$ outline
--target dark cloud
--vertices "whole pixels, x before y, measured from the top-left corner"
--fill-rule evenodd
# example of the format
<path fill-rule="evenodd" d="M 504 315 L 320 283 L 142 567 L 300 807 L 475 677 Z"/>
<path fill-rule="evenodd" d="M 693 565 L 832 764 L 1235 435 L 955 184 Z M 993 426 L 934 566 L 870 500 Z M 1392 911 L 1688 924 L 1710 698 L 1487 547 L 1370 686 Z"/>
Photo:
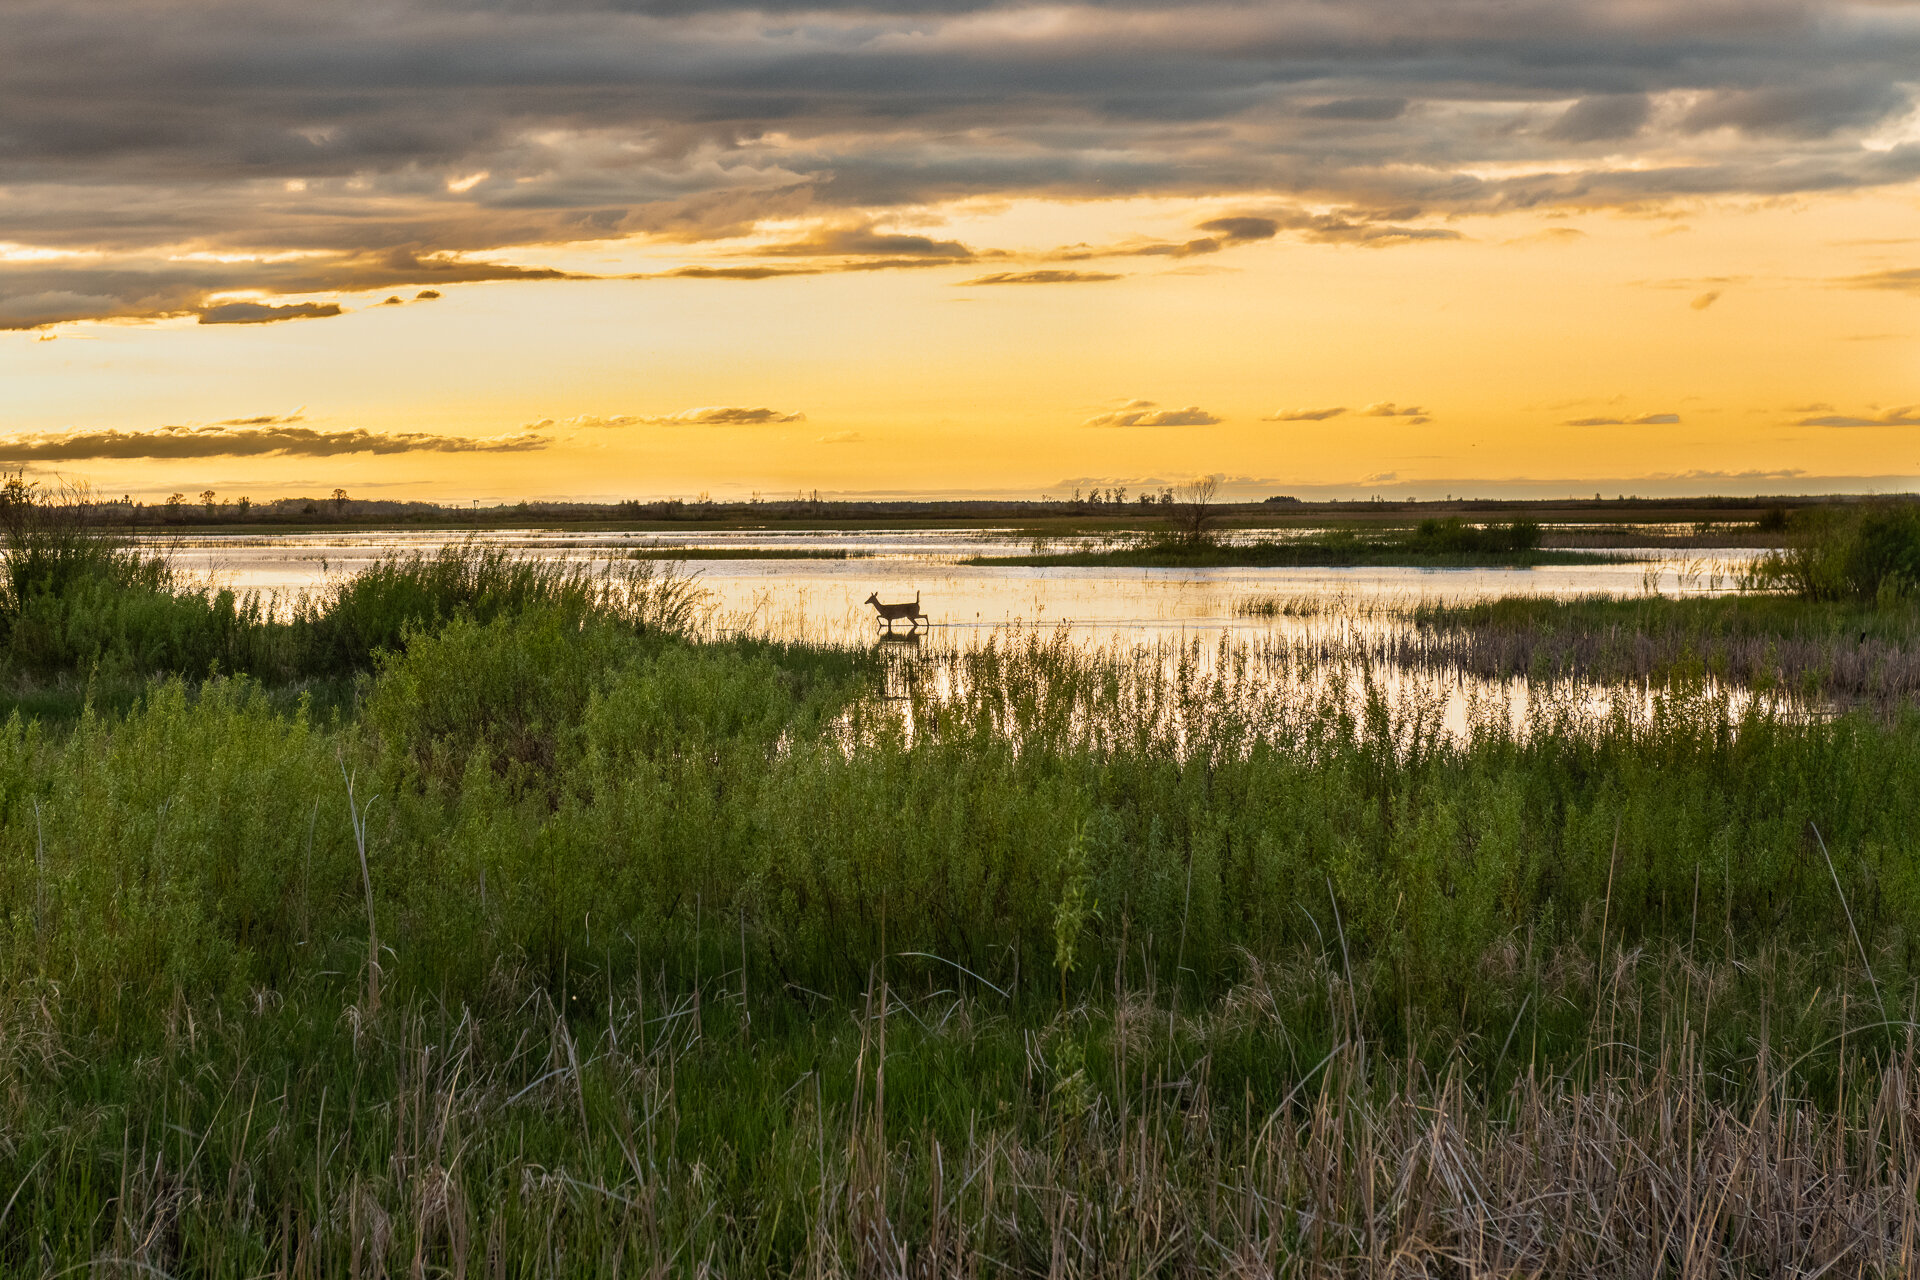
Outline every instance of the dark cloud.
<path fill-rule="evenodd" d="M 1082 425 L 1096 428 L 1205 426 L 1218 424 L 1222 419 L 1196 406 L 1191 405 L 1175 409 L 1162 409 L 1153 401 L 1135 399 L 1116 410 L 1090 417 Z"/>
<path fill-rule="evenodd" d="M 1400 222 L 1421 216 L 1418 207 L 1380 211 L 1350 209 L 1338 212 L 1316 214 L 1296 209 L 1220 217 L 1200 223 L 1198 228 L 1214 234 L 1184 241 L 1154 241 L 1101 246 L 1081 244 L 1056 250 L 1047 256 L 1054 261 L 1081 261 L 1112 257 L 1159 257 L 1182 258 L 1218 253 L 1225 248 L 1272 239 L 1283 231 L 1294 232 L 1311 243 L 1358 244 L 1379 247 L 1423 241 L 1463 240 L 1462 234 L 1449 228 L 1400 226 Z"/>
<path fill-rule="evenodd" d="M 1696 132 L 1729 127 L 1750 134 L 1805 138 L 1821 138 L 1850 127 L 1871 126 L 1910 106 L 1909 100 L 1898 84 L 1849 77 L 1834 82 L 1717 90 L 1708 94 L 1682 117 L 1681 128 Z"/>
<path fill-rule="evenodd" d="M 1704 311 L 1713 305 L 1723 295 L 1721 290 L 1710 290 L 1694 297 L 1689 303 L 1689 308 L 1698 311 Z"/>
<path fill-rule="evenodd" d="M 757 251 L 764 256 L 857 256 L 892 259 L 908 258 L 947 261 L 970 261 L 976 256 L 973 250 L 956 241 L 942 241 L 919 235 L 879 232 L 868 226 L 858 227 L 826 227 L 818 229 L 804 239 L 773 246 Z"/>
<path fill-rule="evenodd" d="M 241 291 L 272 304 L 481 280 L 552 280 L 564 274 L 487 263 L 503 249 L 645 235 L 696 244 L 786 227 L 776 259 L 842 259 L 847 270 L 975 260 L 990 250 L 933 235 L 884 230 L 898 213 L 961 198 L 1229 197 L 1309 242 L 1381 246 L 1458 237 L 1443 221 L 1461 214 L 1863 189 L 1920 179 L 1920 145 L 1861 146 L 1871 132 L 1910 108 L 1920 37 L 1907 5 L 1830 0 L 1710 0 L 1690 5 L 1591 0 L 1275 0 L 1257 5 L 1091 0 L 1025 22 L 1021 0 L 275 0 L 13 0 L 1 6 L 0 239 L 102 256 L 0 265 L 0 325 L 21 329 L 79 319 L 191 315 Z M 1205 239 L 1133 247 L 1152 256 L 1199 255 L 1248 237 L 1204 225 Z"/>
<path fill-rule="evenodd" d="M 964 285 L 1004 285 L 1059 284 L 1105 282 L 1123 278 L 1120 274 L 1057 269 L 1039 269 L 1026 271 L 993 273 L 960 282 Z"/>
<path fill-rule="evenodd" d="M 1408 102 L 1405 98 L 1389 97 L 1363 97 L 1338 99 L 1306 106 L 1301 109 L 1301 114 L 1309 118 L 1354 121 L 1384 122 L 1398 119 L 1407 110 Z"/>
<path fill-rule="evenodd" d="M 335 317 L 342 314 L 342 308 L 337 304 L 310 303 L 275 305 L 238 301 L 203 308 L 198 313 L 198 323 L 204 325 L 231 324 L 260 324 L 302 319 Z"/>
<path fill-rule="evenodd" d="M 1279 422 L 1322 421 L 1343 415 L 1347 412 L 1346 407 L 1328 407 L 1326 408 L 1296 408 L 1279 410 L 1262 420 Z"/>
<path fill-rule="evenodd" d="M 1800 419 L 1795 425 L 1803 426 L 1843 428 L 1897 426 L 1903 427 L 1920 426 L 1920 405 L 1910 405 L 1862 415 L 1828 414 Z"/>
<path fill-rule="evenodd" d="M 1576 143 L 1625 140 L 1639 133 L 1651 114 L 1651 104 L 1645 94 L 1612 94 L 1583 98 L 1568 108 L 1546 132 L 1549 138 Z"/>
<path fill-rule="evenodd" d="M 1201 223 L 1199 229 L 1217 234 L 1223 239 L 1230 242 L 1254 241 L 1270 239 L 1276 235 L 1281 224 L 1274 218 L 1250 216 L 1231 216 L 1214 219 Z"/>
<path fill-rule="evenodd" d="M 549 438 L 530 433 L 488 438 L 445 436 L 416 432 L 378 433 L 361 429 L 329 430 L 282 425 L 260 427 L 215 425 L 199 427 L 177 426 L 131 431 L 108 429 L 26 434 L 0 439 L 0 461 L 11 463 L 37 461 L 190 459 L 224 457 L 295 456 L 322 457 L 357 454 L 525 452 L 547 448 Z"/>
<path fill-rule="evenodd" d="M 1630 425 L 1677 425 L 1681 420 L 1677 413 L 1667 412 L 1653 412 L 1634 415 L 1618 416 L 1596 416 L 1567 420 L 1563 425 L 1581 427 Z"/>
<path fill-rule="evenodd" d="M 198 314 L 203 324 L 254 323 L 338 315 L 342 308 L 332 303 L 211 302 L 211 296 L 249 289 L 276 295 L 371 291 L 436 283 L 583 278 L 565 272 L 469 260 L 429 253 L 410 245 L 373 254 L 322 255 L 285 261 L 185 262 L 153 257 L 106 263 L 89 260 L 0 263 L 0 329 L 28 329 L 82 319 L 143 319 Z"/>

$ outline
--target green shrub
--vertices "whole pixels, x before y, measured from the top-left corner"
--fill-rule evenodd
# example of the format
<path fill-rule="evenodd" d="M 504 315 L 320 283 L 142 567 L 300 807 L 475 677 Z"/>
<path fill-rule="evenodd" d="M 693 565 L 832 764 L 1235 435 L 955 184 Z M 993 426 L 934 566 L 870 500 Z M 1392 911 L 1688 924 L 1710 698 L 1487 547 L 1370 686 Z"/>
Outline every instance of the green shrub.
<path fill-rule="evenodd" d="M 1760 558 L 1748 575 L 1748 588 L 1789 591 L 1811 600 L 1893 601 L 1920 592 L 1920 503 L 1888 502 L 1862 503 L 1848 508 L 1811 510 L 1799 514 L 1789 546 Z"/>

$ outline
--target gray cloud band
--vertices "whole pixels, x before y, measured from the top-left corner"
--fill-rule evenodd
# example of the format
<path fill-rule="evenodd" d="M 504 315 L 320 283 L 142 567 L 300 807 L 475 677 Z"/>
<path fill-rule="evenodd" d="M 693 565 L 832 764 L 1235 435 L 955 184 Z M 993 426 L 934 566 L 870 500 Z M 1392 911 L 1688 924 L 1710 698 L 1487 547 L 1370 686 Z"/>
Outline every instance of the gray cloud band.
<path fill-rule="evenodd" d="M 290 456 L 325 457 L 356 454 L 389 455 L 409 453 L 492 453 L 536 451 L 548 447 L 549 438 L 531 433 L 491 438 L 441 436 L 415 432 L 377 433 L 361 429 L 329 430 L 283 425 L 266 427 L 167 427 L 146 431 L 103 430 L 29 434 L 0 440 L 0 462 L 14 463 L 48 461 L 185 459 L 224 457 Z"/>
<path fill-rule="evenodd" d="M 1634 4 L 1605 0 L 1190 4 L 1136 0 L 1068 7 L 1041 25 L 989 0 L 841 4 L 774 0 L 419 0 L 313 5 L 300 0 L 181 0 L 149 7 L 94 0 L 19 0 L 0 9 L 9 74 L 0 81 L 0 241 L 108 256 L 0 266 L 0 324 L 22 328 L 66 319 L 203 312 L 220 290 L 332 291 L 554 276 L 450 258 L 516 245 L 647 234 L 693 242 L 743 232 L 766 218 L 826 217 L 973 195 L 1240 194 L 1284 235 L 1385 244 L 1451 232 L 1405 224 L 1424 216 L 1736 193 L 1772 195 L 1896 184 L 1920 176 L 1920 146 L 1881 131 L 1908 111 L 1920 40 L 1913 4 L 1791 0 Z M 900 265 L 966 259 L 960 248 L 922 237 L 840 229 L 794 241 L 775 256 L 848 255 Z M 283 262 L 180 262 L 177 248 L 311 256 Z M 1369 211 L 1363 216 L 1300 212 L 1301 204 Z M 1201 239 L 1145 252 L 1208 252 Z M 1214 246 L 1247 238 L 1220 226 Z"/>

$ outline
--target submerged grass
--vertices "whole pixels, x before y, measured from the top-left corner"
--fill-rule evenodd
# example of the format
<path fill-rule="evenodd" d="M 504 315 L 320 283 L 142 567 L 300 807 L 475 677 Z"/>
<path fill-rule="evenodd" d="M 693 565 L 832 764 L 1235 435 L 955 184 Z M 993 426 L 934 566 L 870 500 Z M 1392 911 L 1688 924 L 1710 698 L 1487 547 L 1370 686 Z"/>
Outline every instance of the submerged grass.
<path fill-rule="evenodd" d="M 1859 701 L 1886 708 L 1912 704 L 1920 695 L 1920 605 L 1904 598 L 1877 604 L 1847 600 L 1811 601 L 1780 595 L 1743 593 L 1695 598 L 1595 596 L 1564 600 L 1515 598 L 1450 605 L 1424 604 L 1411 611 L 1415 630 L 1394 632 L 1379 645 L 1383 659 L 1414 668 L 1461 670 L 1490 680 L 1522 675 L 1537 679 L 1571 678 L 1598 681 L 1660 681 L 1676 674 L 1703 673 L 1745 688 L 1790 691 L 1801 697 Z"/>

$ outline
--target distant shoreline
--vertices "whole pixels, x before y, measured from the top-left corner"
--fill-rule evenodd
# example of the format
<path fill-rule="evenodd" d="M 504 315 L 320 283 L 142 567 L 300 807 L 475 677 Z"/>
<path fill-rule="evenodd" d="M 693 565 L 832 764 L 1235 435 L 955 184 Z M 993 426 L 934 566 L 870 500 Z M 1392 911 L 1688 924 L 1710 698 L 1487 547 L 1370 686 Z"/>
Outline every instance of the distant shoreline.
<path fill-rule="evenodd" d="M 1430 552 L 1394 547 L 1338 549 L 1312 544 L 1277 543 L 1249 545 L 1217 545 L 1197 551 L 1169 551 L 1155 546 L 1049 554 L 970 558 L 961 562 L 973 566 L 1043 567 L 1222 568 L 1343 568 L 1347 567 L 1474 568 L 1523 568 L 1624 562 L 1624 557 L 1587 551 L 1541 550 L 1510 552 Z"/>
<path fill-rule="evenodd" d="M 527 503 L 463 510 L 422 503 L 353 501 L 255 504 L 244 517 L 230 504 L 207 508 L 100 504 L 95 513 L 100 528 L 137 535 L 260 536 L 368 531 L 498 532 L 513 529 L 591 533 L 821 533 L 942 528 L 999 529 L 1018 539 L 1151 533 L 1168 527 L 1169 513 L 1158 504 L 1031 501 L 795 501 L 751 503 Z M 1405 525 L 1436 516 L 1474 522 L 1531 519 L 1545 526 L 1543 548 L 1556 551 L 1635 547 L 1675 549 L 1755 548 L 1778 545 L 1779 533 L 1759 527 L 1769 513 L 1859 503 L 1857 495 L 1818 497 L 1440 501 L 1426 502 L 1277 502 L 1217 504 L 1212 516 L 1216 531 Z"/>

